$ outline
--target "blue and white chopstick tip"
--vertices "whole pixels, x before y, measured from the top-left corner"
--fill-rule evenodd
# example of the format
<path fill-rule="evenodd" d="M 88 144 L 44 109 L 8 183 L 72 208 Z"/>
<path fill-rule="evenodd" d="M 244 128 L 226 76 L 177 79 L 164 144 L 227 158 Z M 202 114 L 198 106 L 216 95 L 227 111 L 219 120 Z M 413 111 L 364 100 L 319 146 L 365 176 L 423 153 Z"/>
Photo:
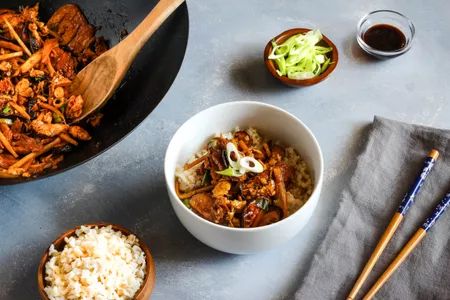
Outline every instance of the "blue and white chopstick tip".
<path fill-rule="evenodd" d="M 406 213 L 413 203 L 416 196 L 420 190 L 426 178 L 432 169 L 436 161 L 439 156 L 439 152 L 435 149 L 432 149 L 429 153 L 424 162 L 424 165 L 422 171 L 416 179 L 414 183 L 404 197 L 398 209 L 398 213 L 405 215 Z"/>

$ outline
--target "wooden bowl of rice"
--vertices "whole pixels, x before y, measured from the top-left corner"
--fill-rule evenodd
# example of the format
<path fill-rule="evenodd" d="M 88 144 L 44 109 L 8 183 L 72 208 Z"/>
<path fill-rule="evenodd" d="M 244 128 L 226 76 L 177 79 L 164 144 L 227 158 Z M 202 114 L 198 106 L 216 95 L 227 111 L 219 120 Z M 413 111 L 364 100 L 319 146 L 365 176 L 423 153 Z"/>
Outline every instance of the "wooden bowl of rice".
<path fill-rule="evenodd" d="M 138 237 L 127 229 L 119 225 L 100 222 L 98 223 L 82 225 L 67 231 L 57 238 L 45 252 L 40 261 L 37 274 L 38 288 L 41 299 L 47 300 L 54 299 L 47 294 L 46 286 L 48 290 L 49 283 L 46 279 L 46 272 L 47 264 L 52 257 L 52 253 L 56 253 L 55 250 L 61 253 L 66 245 L 67 239 L 74 237 L 77 239 L 77 231 L 83 234 L 83 230 L 90 229 L 95 229 L 98 233 L 102 230 L 109 232 L 111 228 L 113 232 L 122 234 L 116 235 L 125 238 L 122 240 L 127 242 L 134 247 L 131 247 L 133 254 L 140 253 L 142 258 L 142 255 L 140 249 L 145 257 L 145 267 L 142 263 L 140 266 L 144 272 L 142 281 L 139 287 L 132 297 L 128 297 L 125 293 L 121 299 L 134 299 L 139 300 L 148 299 L 150 296 L 154 287 L 155 281 L 155 269 L 154 262 L 149 249 L 145 244 L 142 239 Z M 84 249 L 81 249 L 80 256 L 84 256 Z M 115 253 L 120 250 L 115 249 Z M 81 285 L 80 288 L 86 288 Z M 127 287 L 122 287 L 123 289 Z"/>

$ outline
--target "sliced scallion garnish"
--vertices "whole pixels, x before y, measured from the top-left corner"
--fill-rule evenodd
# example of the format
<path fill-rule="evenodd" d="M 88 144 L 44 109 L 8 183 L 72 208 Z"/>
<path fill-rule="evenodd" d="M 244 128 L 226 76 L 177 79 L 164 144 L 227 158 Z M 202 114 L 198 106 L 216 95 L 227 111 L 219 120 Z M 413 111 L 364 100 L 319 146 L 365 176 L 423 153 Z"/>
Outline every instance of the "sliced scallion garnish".
<path fill-rule="evenodd" d="M 247 157 L 243 157 L 239 162 L 241 169 L 245 169 L 243 170 L 248 171 L 255 173 L 260 173 L 264 171 L 264 167 L 263 166 L 259 161 L 252 157 L 246 156 Z"/>
<path fill-rule="evenodd" d="M 217 174 L 225 176 L 229 176 L 238 177 L 243 175 L 247 172 L 260 173 L 264 171 L 263 165 L 253 157 L 247 156 L 242 157 L 234 143 L 229 142 L 226 146 L 227 150 L 227 156 L 229 167 L 225 169 L 220 171 L 216 171 Z"/>
<path fill-rule="evenodd" d="M 234 144 L 234 143 L 229 142 L 231 143 L 227 143 L 226 147 L 227 157 L 229 164 L 232 168 L 237 169 L 239 168 L 239 162 L 241 158 L 241 156 L 237 148 Z"/>
<path fill-rule="evenodd" d="M 242 176 L 245 172 L 246 171 L 241 171 L 240 169 L 236 169 L 230 166 L 228 168 L 221 171 L 216 171 L 216 173 L 220 175 L 234 177 L 238 177 Z"/>

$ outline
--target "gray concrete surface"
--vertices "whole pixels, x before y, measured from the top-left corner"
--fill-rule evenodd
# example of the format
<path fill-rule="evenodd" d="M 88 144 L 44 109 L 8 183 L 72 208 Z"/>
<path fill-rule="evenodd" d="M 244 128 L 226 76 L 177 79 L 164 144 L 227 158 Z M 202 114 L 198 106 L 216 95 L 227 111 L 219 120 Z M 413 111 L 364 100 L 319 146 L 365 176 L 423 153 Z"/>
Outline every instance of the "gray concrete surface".
<path fill-rule="evenodd" d="M 99 157 L 64 174 L 30 184 L 0 188 L 0 299 L 37 299 L 35 274 L 41 253 L 58 234 L 74 226 L 91 221 L 102 220 L 122 224 L 141 235 L 153 251 L 157 270 L 157 281 L 153 299 L 290 299 L 304 277 L 310 261 L 338 207 L 339 193 L 351 175 L 354 157 L 363 143 L 365 130 L 375 114 L 395 119 L 439 127 L 449 127 L 449 73 L 450 26 L 448 22 L 450 3 L 443 0 L 430 2 L 402 0 L 398 1 L 331 1 L 245 0 L 190 0 L 188 4 L 190 12 L 190 37 L 185 61 L 175 82 L 166 97 L 145 122 L 123 141 Z M 255 100 L 277 105 L 293 113 L 307 124 L 317 136 L 325 157 L 325 179 L 322 197 L 310 225 L 290 242 L 275 250 L 257 255 L 237 256 L 220 253 L 200 243 L 183 228 L 172 211 L 164 186 L 163 163 L 165 148 L 176 129 L 193 114 L 214 104 L 238 100 Z M 270 77 L 263 64 L 262 51 L 267 41 L 281 31 L 294 27 L 318 27 L 334 41 L 340 53 L 339 65 L 329 79 L 316 86 L 300 89 L 286 88 Z M 355 40 L 356 23 L 365 13 L 377 9 L 392 9 L 400 11 L 412 19 L 417 29 L 416 39 L 410 52 L 393 60 L 377 61 L 367 58 L 358 47 Z"/>

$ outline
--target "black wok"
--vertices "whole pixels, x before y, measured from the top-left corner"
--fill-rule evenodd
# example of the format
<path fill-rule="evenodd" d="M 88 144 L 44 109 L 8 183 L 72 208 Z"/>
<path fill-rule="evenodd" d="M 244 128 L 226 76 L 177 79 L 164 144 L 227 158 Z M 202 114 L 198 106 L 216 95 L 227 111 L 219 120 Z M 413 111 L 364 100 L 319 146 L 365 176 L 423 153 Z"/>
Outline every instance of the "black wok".
<path fill-rule="evenodd" d="M 186 4 L 184 2 L 151 38 L 141 51 L 119 89 L 114 96 L 102 110 L 104 117 L 100 126 L 90 131 L 93 137 L 91 141 L 82 144 L 71 153 L 65 154 L 65 158 L 58 168 L 35 178 L 0 179 L 0 185 L 6 185 L 27 182 L 57 174 L 83 163 L 101 153 L 122 139 L 142 122 L 162 99 L 172 84 L 181 65 L 185 52 L 188 36 L 188 13 Z M 126 32 L 131 32 L 135 27 L 150 11 L 156 4 L 158 0 L 108 1 L 76 0 L 70 2 L 79 5 L 91 24 L 98 27 L 98 35 L 105 37 L 111 46 L 115 45 Z M 62 0 L 41 0 L 40 5 L 40 17 L 45 22 L 57 8 L 69 2 Z M 37 1 L 2 1 L 0 8 L 11 8 L 16 9 L 22 5 L 32 5 Z"/>

